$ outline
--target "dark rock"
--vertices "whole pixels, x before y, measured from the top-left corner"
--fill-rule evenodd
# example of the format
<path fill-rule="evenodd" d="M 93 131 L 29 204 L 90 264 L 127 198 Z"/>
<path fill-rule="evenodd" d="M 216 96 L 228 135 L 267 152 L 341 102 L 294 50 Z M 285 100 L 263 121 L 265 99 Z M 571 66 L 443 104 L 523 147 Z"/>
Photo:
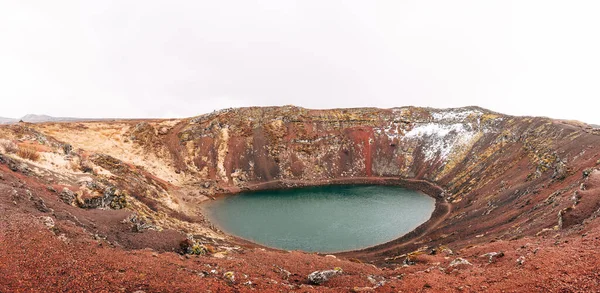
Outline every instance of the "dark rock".
<path fill-rule="evenodd" d="M 114 186 L 105 187 L 102 195 L 86 198 L 81 199 L 78 203 L 79 207 L 89 209 L 102 208 L 121 209 L 127 206 L 126 195 Z M 102 188 L 93 182 L 87 184 L 91 189 L 95 189 Z"/>
<path fill-rule="evenodd" d="M 40 212 L 47 213 L 53 211 L 53 210 L 47 207 L 43 199 L 42 198 L 38 198 L 38 199 L 34 201 L 34 205 Z"/>
<path fill-rule="evenodd" d="M 585 178 L 589 176 L 594 170 L 594 168 L 588 168 L 584 170 L 583 173 L 583 177 Z"/>
<path fill-rule="evenodd" d="M 563 161 L 559 160 L 556 164 L 554 168 L 554 172 L 553 173 L 552 178 L 558 180 L 563 180 L 567 177 L 568 173 L 567 170 L 568 170 L 566 165 Z"/>
<path fill-rule="evenodd" d="M 63 146 L 63 150 L 65 155 L 70 155 L 71 153 L 73 148 L 72 145 L 68 144 L 64 144 Z"/>
<path fill-rule="evenodd" d="M 133 224 L 131 228 L 132 232 L 140 233 L 146 230 L 158 230 L 158 227 L 150 223 L 146 218 L 142 217 L 138 217 L 138 215 L 134 213 L 134 214 L 129 215 L 127 218 L 122 221 L 122 223 L 131 223 Z M 180 246 L 182 245 L 181 243 Z"/>
<path fill-rule="evenodd" d="M 75 193 L 65 187 L 61 193 L 59 195 L 61 200 L 67 204 L 72 205 L 73 205 L 74 202 L 76 197 Z M 53 191 L 56 192 L 56 190 Z"/>

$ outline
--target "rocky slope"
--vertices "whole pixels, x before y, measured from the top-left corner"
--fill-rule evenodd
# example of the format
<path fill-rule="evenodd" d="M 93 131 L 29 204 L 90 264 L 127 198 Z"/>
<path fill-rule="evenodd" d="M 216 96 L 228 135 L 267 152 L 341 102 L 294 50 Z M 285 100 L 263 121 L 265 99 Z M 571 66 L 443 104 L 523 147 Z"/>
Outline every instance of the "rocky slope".
<path fill-rule="evenodd" d="M 103 272 L 99 286 L 82 290 L 105 288 L 132 290 L 186 290 L 186 285 L 163 284 L 161 274 L 179 282 L 192 274 L 197 286 L 227 290 L 376 290 L 387 292 L 406 289 L 491 290 L 583 290 L 599 287 L 600 277 L 593 270 L 599 263 L 591 255 L 600 235 L 596 218 L 600 212 L 600 130 L 582 123 L 534 117 L 513 117 L 474 107 L 441 110 L 421 108 L 312 110 L 287 106 L 283 107 L 229 109 L 187 119 L 173 120 L 136 120 L 33 124 L 23 123 L 0 127 L 0 188 L 2 213 L 0 229 L 7 240 L 35 234 L 31 247 L 56 250 L 53 257 L 46 256 L 48 269 L 55 272 L 60 265 L 52 261 L 77 248 L 71 257 L 92 263 Z M 436 211 L 429 221 L 400 239 L 364 250 L 337 254 L 337 258 L 268 250 L 221 233 L 202 216 L 201 203 L 211 197 L 243 190 L 354 182 L 402 185 L 422 190 L 437 199 Z M 1 273 L 9 277 L 19 262 L 25 264 L 31 277 L 40 278 L 30 254 L 14 255 L 19 250 L 3 241 Z M 105 258 L 114 253 L 130 262 L 164 267 L 161 272 L 144 271 L 149 280 L 130 273 L 108 273 L 116 265 Z M 343 267 L 344 273 L 317 287 L 307 284 L 306 276 L 313 270 Z M 0 291 L 36 287 L 35 283 L 9 281 L 6 276 Z M 45 277 L 55 288 L 79 282 L 53 273 Z M 198 252 L 204 256 L 188 259 L 169 252 Z M 129 287 L 111 287 L 114 280 L 133 280 Z M 570 277 L 553 277 L 554 269 L 561 267 Z M 224 270 L 231 270 L 238 278 L 233 282 Z M 47 225 L 48 232 L 33 233 Z M 577 260 L 581 265 L 560 265 Z M 541 282 L 554 279 L 554 285 Z M 28 156 L 25 149 L 38 155 Z"/>

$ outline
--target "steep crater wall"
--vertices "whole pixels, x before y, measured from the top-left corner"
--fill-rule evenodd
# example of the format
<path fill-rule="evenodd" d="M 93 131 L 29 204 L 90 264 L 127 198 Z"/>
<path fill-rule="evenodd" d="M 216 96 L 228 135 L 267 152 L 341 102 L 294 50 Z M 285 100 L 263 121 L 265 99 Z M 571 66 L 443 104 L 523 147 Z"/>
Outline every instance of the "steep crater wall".
<path fill-rule="evenodd" d="M 375 257 L 418 248 L 452 242 L 466 245 L 496 239 L 508 239 L 539 233 L 545 229 L 565 228 L 564 215 L 578 211 L 578 220 L 570 220 L 568 225 L 578 224 L 596 210 L 589 208 L 582 214 L 577 206 L 586 201 L 593 206 L 597 205 L 597 199 L 574 200 L 586 178 L 582 175 L 583 170 L 598 165 L 600 137 L 587 125 L 544 118 L 514 117 L 495 113 L 475 107 L 442 110 L 423 108 L 309 110 L 295 107 L 229 109 L 183 121 L 177 127 L 175 148 L 171 148 L 172 158 L 177 161 L 178 170 L 200 182 L 209 182 L 221 192 L 233 192 L 275 181 L 281 186 L 316 183 L 321 184 L 343 180 L 354 181 L 384 178 L 401 178 L 398 184 L 405 185 L 410 181 L 427 182 L 441 187 L 443 199 L 452 207 L 445 209 L 446 217 L 431 230 L 426 232 L 408 245 L 379 247 L 360 252 Z M 397 240 L 399 245 L 409 238 Z"/>
<path fill-rule="evenodd" d="M 582 123 L 534 117 L 513 117 L 474 107 L 443 109 L 408 107 L 388 109 L 373 108 L 316 110 L 285 106 L 279 107 L 227 109 L 192 118 L 179 120 L 142 120 L 64 123 L 21 124 L 0 128 L 1 136 L 24 146 L 37 148 L 43 155 L 39 162 L 30 162 L 27 175 L 37 177 L 41 184 L 72 188 L 67 204 L 85 208 L 130 209 L 156 227 L 176 229 L 210 238 L 227 238 L 210 226 L 201 215 L 198 205 L 211 196 L 245 190 L 339 183 L 395 184 L 421 190 L 439 199 L 432 219 L 405 237 L 383 245 L 343 255 L 378 261 L 406 252 L 449 244 L 457 248 L 490 241 L 542 234 L 561 229 L 576 229 L 599 210 L 600 198 L 595 188 L 600 160 L 600 131 Z M 15 170 L 21 168 L 18 156 L 6 155 L 4 164 Z"/>

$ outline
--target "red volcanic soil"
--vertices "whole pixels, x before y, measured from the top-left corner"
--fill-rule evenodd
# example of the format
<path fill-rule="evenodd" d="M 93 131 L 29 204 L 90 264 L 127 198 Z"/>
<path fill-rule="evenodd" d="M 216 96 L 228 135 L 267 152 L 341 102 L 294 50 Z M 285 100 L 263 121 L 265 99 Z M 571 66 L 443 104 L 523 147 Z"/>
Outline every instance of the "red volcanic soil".
<path fill-rule="evenodd" d="M 600 245 L 600 220 L 595 216 L 567 230 L 545 232 L 541 235 L 509 241 L 493 241 L 451 252 L 440 250 L 434 255 L 422 254 L 414 257 L 415 265 L 377 267 L 350 259 L 295 252 L 282 252 L 249 247 L 231 251 L 222 258 L 211 256 L 184 256 L 172 251 L 177 249 L 177 242 L 185 237 L 172 231 L 133 233 L 119 221 L 127 217 L 127 212 L 84 210 L 68 206 L 58 201 L 56 195 L 30 179 L 0 166 L 0 292 L 134 292 L 140 290 L 147 292 L 348 292 L 356 291 L 395 292 L 481 291 L 500 292 L 590 292 L 600 289 L 600 262 L 597 249 Z M 314 270 L 330 269 L 341 266 L 345 273 L 320 286 L 308 284 L 306 276 Z M 600 172 L 595 172 L 588 184 L 588 191 L 600 186 Z M 223 274 L 229 271 L 235 272 L 235 283 L 224 280 Z M 470 263 L 451 267 L 451 262 L 458 258 L 466 259 Z M 502 252 L 503 256 L 489 260 L 485 253 Z M 44 224 L 45 217 L 53 218 L 54 226 L 50 228 Z M 102 232 L 113 235 L 105 240 Z M 134 246 L 150 248 L 134 250 Z M 381 281 L 384 285 L 376 287 L 376 283 Z"/>

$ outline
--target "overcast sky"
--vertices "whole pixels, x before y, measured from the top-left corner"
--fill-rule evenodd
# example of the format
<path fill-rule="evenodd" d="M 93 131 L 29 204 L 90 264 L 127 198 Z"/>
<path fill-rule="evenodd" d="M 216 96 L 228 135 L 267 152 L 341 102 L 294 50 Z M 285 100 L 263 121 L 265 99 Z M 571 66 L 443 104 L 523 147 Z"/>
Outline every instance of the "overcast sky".
<path fill-rule="evenodd" d="M 277 105 L 291 104 L 311 108 L 424 106 L 445 107 L 477 105 L 507 114 L 549 116 L 600 124 L 600 1 L 480 1 L 348 1 L 93 1 L 51 1 L 1 0 L 0 8 L 0 117 L 19 117 L 28 113 L 83 117 L 179 117 L 192 116 L 227 107 Z"/>

